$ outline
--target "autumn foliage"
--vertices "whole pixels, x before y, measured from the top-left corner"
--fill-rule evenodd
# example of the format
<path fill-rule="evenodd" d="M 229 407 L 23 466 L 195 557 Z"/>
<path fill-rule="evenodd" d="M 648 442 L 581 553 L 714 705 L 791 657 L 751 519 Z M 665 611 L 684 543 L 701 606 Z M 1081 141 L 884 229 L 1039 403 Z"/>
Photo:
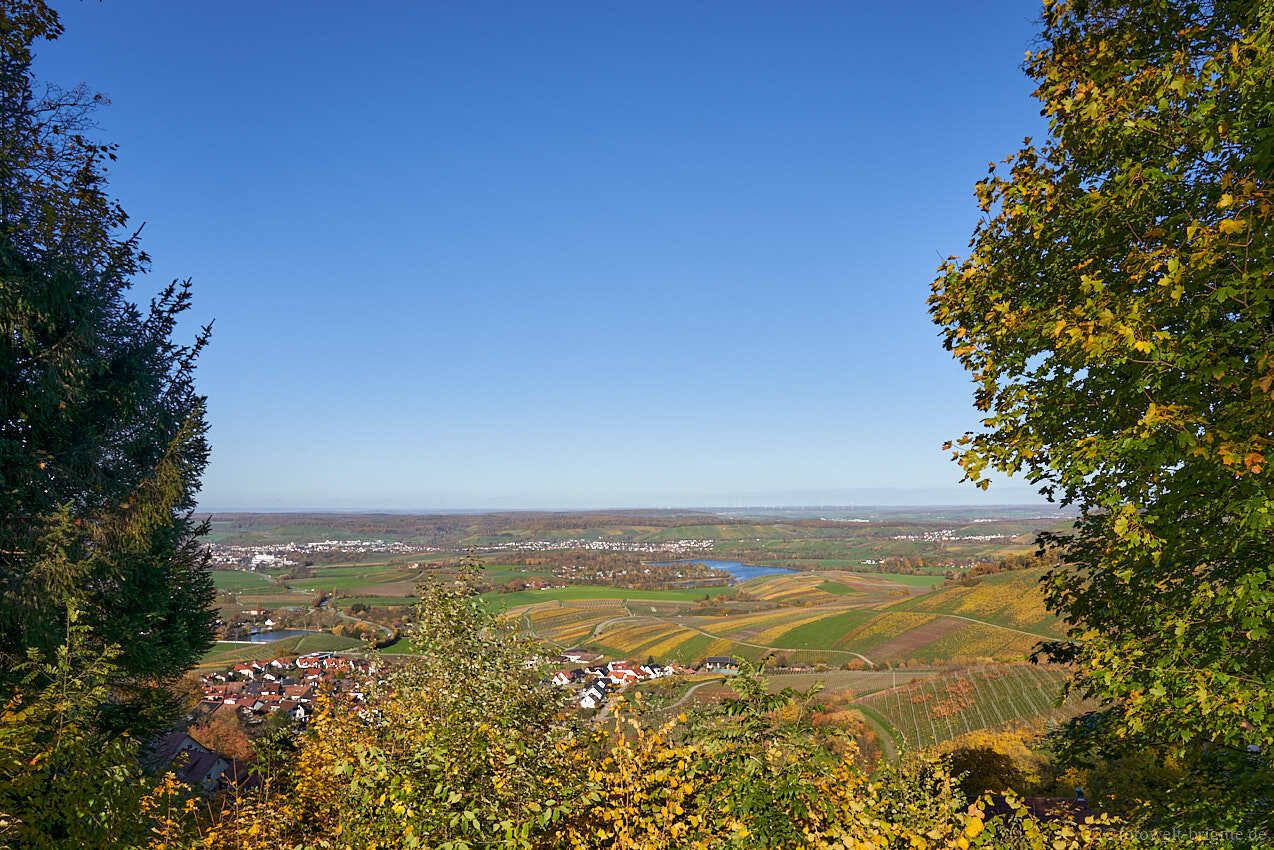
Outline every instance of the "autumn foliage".
<path fill-rule="evenodd" d="M 1075 754 L 1153 749 L 1193 764 L 1195 781 L 1164 797 L 1160 815 L 1197 828 L 1274 829 L 1267 791 L 1274 783 L 1274 635 L 1269 614 L 1274 601 L 1274 267 L 1274 147 L 1274 5 L 1266 0 L 1209 3 L 1186 0 L 1049 2 L 1044 5 L 1042 44 L 1025 62 L 1050 129 L 1045 142 L 1028 142 L 976 186 L 982 213 L 967 257 L 946 262 L 933 288 L 930 309 L 949 349 L 971 374 L 983 429 L 956 439 L 952 452 L 969 480 L 986 487 L 988 469 L 1023 474 L 1048 496 L 1080 509 L 1075 533 L 1044 540 L 1061 548 L 1064 563 L 1044 581 L 1050 607 L 1068 623 L 1067 639 L 1048 647 L 1052 658 L 1077 664 L 1076 688 L 1103 701 L 1103 710 L 1075 727 Z"/>

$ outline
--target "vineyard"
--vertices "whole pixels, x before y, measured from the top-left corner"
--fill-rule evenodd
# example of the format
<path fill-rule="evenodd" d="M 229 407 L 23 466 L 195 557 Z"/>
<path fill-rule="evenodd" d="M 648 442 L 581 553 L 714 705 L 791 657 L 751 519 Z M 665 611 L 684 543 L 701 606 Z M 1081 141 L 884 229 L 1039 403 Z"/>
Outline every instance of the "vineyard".
<path fill-rule="evenodd" d="M 887 725 L 899 744 L 913 749 L 927 747 L 976 730 L 1008 727 L 1022 723 L 1058 722 L 1082 710 L 1082 704 L 1075 700 L 1059 703 L 1066 674 L 1063 669 L 1022 664 L 971 668 L 948 674 L 911 682 L 862 698 L 858 704 Z"/>
<path fill-rule="evenodd" d="M 1043 595 L 1038 582 L 1044 570 L 1028 569 L 977 577 L 968 583 L 956 583 L 941 587 L 928 594 L 896 604 L 895 609 L 970 617 L 1008 628 L 1023 630 L 1049 636 L 1059 636 L 1060 623 L 1046 609 Z"/>

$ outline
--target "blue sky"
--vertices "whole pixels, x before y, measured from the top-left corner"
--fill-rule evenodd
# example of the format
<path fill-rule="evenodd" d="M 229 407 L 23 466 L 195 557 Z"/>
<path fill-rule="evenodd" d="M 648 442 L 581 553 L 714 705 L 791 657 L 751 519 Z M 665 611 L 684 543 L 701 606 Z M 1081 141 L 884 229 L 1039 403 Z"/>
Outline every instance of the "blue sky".
<path fill-rule="evenodd" d="M 200 368 L 201 389 L 209 395 L 214 457 L 204 480 L 203 505 L 214 509 L 658 506 L 867 502 L 1018 502 L 1030 495 L 1019 482 L 998 482 L 985 497 L 966 485 L 939 445 L 975 424 L 970 382 L 942 349 L 923 303 L 940 257 L 964 251 L 976 218 L 972 183 L 1043 125 L 1020 64 L 1035 35 L 1035 3 L 176 3 L 60 3 L 67 34 L 39 52 L 37 74 L 64 85 L 84 81 L 114 101 L 100 118 L 103 136 L 121 145 L 111 186 L 144 231 L 154 270 L 138 295 L 175 276 L 195 279 L 194 321 L 217 320 L 213 343 Z"/>

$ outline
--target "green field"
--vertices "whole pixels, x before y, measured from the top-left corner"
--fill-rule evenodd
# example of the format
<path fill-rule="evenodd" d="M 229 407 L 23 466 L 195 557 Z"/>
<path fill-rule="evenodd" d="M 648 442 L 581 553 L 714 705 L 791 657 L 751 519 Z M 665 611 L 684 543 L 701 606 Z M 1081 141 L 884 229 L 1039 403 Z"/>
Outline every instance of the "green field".
<path fill-rule="evenodd" d="M 261 593 L 251 592 L 245 592 L 238 597 L 238 603 L 244 607 L 308 607 L 313 599 L 313 594 L 296 592 L 296 593 L 278 591 Z"/>
<path fill-rule="evenodd" d="M 672 649 L 667 655 L 668 660 L 688 665 L 698 664 L 708 653 L 707 649 L 713 643 L 714 639 L 707 635 L 694 635 Z"/>
<path fill-rule="evenodd" d="M 275 589 L 281 589 L 268 577 L 258 573 L 241 570 L 213 570 L 212 574 L 215 586 L 218 591 L 225 591 L 241 593 L 267 593 Z"/>
<path fill-rule="evenodd" d="M 418 598 L 414 596 L 338 596 L 331 601 L 336 607 L 345 609 L 357 604 L 361 604 L 368 607 L 385 606 L 414 606 Z"/>
<path fill-rule="evenodd" d="M 419 571 L 401 565 L 385 564 L 369 564 L 361 566 L 348 566 L 315 568 L 312 576 L 290 580 L 287 584 L 294 589 L 308 591 L 324 590 L 329 591 L 356 590 L 365 592 L 373 590 L 377 585 L 414 583 Z"/>
<path fill-rule="evenodd" d="M 797 627 L 781 634 L 773 639 L 773 645 L 781 648 L 818 650 L 836 646 L 850 629 L 867 621 L 872 616 L 870 612 L 859 609 L 854 609 L 820 619 Z"/>
<path fill-rule="evenodd" d="M 836 595 L 853 595 L 859 592 L 853 588 L 840 582 L 830 581 L 823 581 L 817 587 L 822 591 Z"/>
<path fill-rule="evenodd" d="M 379 650 L 383 653 L 392 655 L 403 654 L 413 654 L 416 650 L 411 640 L 405 636 L 399 638 L 389 645 Z"/>
<path fill-rule="evenodd" d="M 691 602 L 709 597 L 728 596 L 735 592 L 734 587 L 722 586 L 690 589 L 646 590 L 590 585 L 572 585 L 567 587 L 504 593 L 491 592 L 483 595 L 484 601 L 490 611 L 501 612 L 519 606 L 546 602 L 611 599 L 623 601 L 627 600 L 670 601 Z"/>

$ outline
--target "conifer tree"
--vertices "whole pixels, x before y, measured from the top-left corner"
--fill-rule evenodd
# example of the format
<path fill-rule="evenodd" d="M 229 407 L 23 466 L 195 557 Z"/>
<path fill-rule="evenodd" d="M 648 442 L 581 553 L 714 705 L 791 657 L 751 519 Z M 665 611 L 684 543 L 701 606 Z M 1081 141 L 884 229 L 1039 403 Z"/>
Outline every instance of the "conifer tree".
<path fill-rule="evenodd" d="M 177 321 L 191 303 L 188 281 L 169 284 L 143 310 L 128 299 L 130 283 L 149 263 L 123 210 L 106 192 L 106 165 L 116 157 L 114 147 L 91 139 L 93 111 L 104 99 L 83 88 L 38 87 L 31 70 L 33 45 L 61 34 L 59 16 L 40 0 L 0 1 L 0 695 L 16 686 L 12 670 L 34 650 L 48 658 L 65 640 L 68 611 L 76 608 L 90 645 L 119 647 L 111 703 L 136 710 L 153 703 L 154 686 L 186 670 L 212 641 L 214 590 L 191 510 L 208 454 L 203 400 L 193 384 L 194 363 L 209 337 L 206 327 L 189 346 L 173 342 Z"/>

